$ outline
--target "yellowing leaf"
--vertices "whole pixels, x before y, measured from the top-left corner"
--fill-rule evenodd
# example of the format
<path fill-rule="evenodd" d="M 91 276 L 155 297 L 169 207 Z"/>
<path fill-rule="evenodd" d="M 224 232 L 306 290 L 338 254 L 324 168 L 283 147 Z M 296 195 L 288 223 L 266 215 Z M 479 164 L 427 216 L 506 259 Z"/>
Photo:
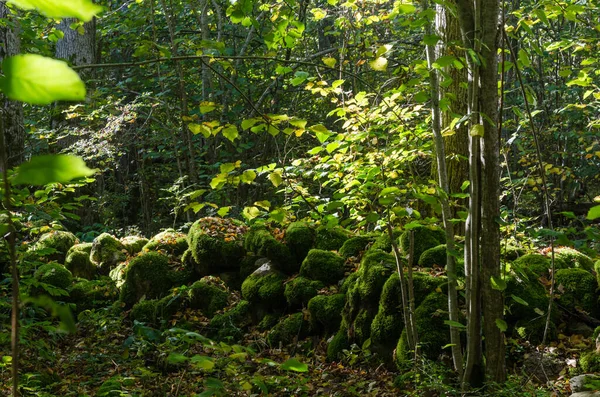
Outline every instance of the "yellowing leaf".
<path fill-rule="evenodd" d="M 37 105 L 46 105 L 59 100 L 79 101 L 85 99 L 86 92 L 84 84 L 76 72 L 69 67 L 65 62 L 33 54 L 22 54 L 4 59 L 2 67 L 5 76 L 0 78 L 0 89 L 8 98 Z"/>
<path fill-rule="evenodd" d="M 232 124 L 231 124 L 227 126 L 222 130 L 223 137 L 224 136 L 232 142 L 237 138 L 239 137 L 239 135 L 238 130 L 236 126 Z"/>
<path fill-rule="evenodd" d="M 200 112 L 204 114 L 207 113 L 208 113 L 216 109 L 217 105 L 213 102 L 202 102 L 199 107 Z"/>
<path fill-rule="evenodd" d="M 473 125 L 470 131 L 470 135 L 473 136 L 483 137 L 484 135 L 484 126 L 481 124 L 476 124 L 474 125 Z"/>
<path fill-rule="evenodd" d="M 322 59 L 323 63 L 329 67 L 333 68 L 336 64 L 337 60 L 335 58 L 329 57 L 327 57 Z"/>
<path fill-rule="evenodd" d="M 261 214 L 261 212 L 258 207 L 252 206 L 250 207 L 245 207 L 243 210 L 242 214 L 246 219 L 251 220 L 257 217 Z"/>
<path fill-rule="evenodd" d="M 103 7 L 95 4 L 90 0 L 8 0 L 8 4 L 13 4 L 18 7 L 25 10 L 37 9 L 41 13 L 47 17 L 52 18 L 59 18 L 74 17 L 86 22 L 90 21 L 94 16 L 102 11 Z"/>
<path fill-rule="evenodd" d="M 388 61 L 385 57 L 379 57 L 374 60 L 369 62 L 369 66 L 374 70 L 377 71 L 384 71 L 387 69 Z"/>
<path fill-rule="evenodd" d="M 272 172 L 268 177 L 269 179 L 275 187 L 278 187 L 283 181 L 281 174 L 278 172 Z"/>

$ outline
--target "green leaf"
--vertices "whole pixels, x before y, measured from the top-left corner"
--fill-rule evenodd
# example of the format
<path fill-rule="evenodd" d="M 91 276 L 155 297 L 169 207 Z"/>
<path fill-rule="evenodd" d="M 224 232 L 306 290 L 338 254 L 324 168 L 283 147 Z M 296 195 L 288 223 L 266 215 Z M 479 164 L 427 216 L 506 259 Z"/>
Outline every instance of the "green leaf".
<path fill-rule="evenodd" d="M 335 58 L 329 57 L 327 57 L 322 59 L 323 63 L 329 67 L 333 68 L 334 67 L 335 67 L 337 61 Z"/>
<path fill-rule="evenodd" d="M 229 214 L 230 210 L 231 210 L 231 206 L 226 206 L 228 207 L 221 207 L 217 212 L 218 215 L 222 217 L 224 217 Z"/>
<path fill-rule="evenodd" d="M 299 372 L 307 372 L 308 370 L 308 365 L 303 363 L 298 360 L 294 358 L 290 358 L 280 365 L 281 368 L 285 370 Z"/>
<path fill-rule="evenodd" d="M 437 59 L 436 60 L 432 65 L 432 67 L 438 69 L 446 67 L 452 65 L 457 59 L 456 57 L 449 55 L 445 56 L 442 56 Z"/>
<path fill-rule="evenodd" d="M 244 120 L 241 122 L 241 126 L 243 130 L 246 130 L 254 126 L 259 120 L 255 118 L 251 118 L 253 119 L 248 119 Z"/>
<path fill-rule="evenodd" d="M 426 45 L 436 45 L 439 40 L 441 40 L 440 36 L 436 35 L 424 35 L 423 39 L 423 43 Z"/>
<path fill-rule="evenodd" d="M 397 5 L 395 7 L 400 14 L 408 14 L 413 13 L 416 11 L 416 7 L 414 5 L 410 4 L 398 4 L 397 2 Z"/>
<path fill-rule="evenodd" d="M 211 112 L 216 109 L 217 105 L 213 102 L 202 102 L 201 104 L 200 102 L 199 109 L 202 114 L 203 114 Z"/>
<path fill-rule="evenodd" d="M 470 131 L 470 135 L 473 136 L 483 137 L 484 135 L 484 126 L 481 124 L 476 124 L 474 125 L 473 125 Z"/>
<path fill-rule="evenodd" d="M 521 63 L 523 67 L 527 67 L 531 66 L 531 62 L 529 58 L 528 54 L 524 49 L 520 49 L 518 53 L 518 58 Z"/>
<path fill-rule="evenodd" d="M 235 170 L 236 168 L 236 163 L 224 163 L 220 165 L 220 172 L 223 173 L 228 173 Z"/>
<path fill-rule="evenodd" d="M 191 357 L 190 362 L 194 367 L 200 368 L 209 371 L 213 369 L 215 365 L 211 357 L 198 355 L 195 355 Z"/>
<path fill-rule="evenodd" d="M 466 327 L 465 325 L 455 321 L 449 320 L 444 320 L 444 324 L 448 325 L 455 328 L 465 329 Z"/>
<path fill-rule="evenodd" d="M 505 290 L 507 286 L 506 282 L 502 278 L 494 276 L 492 276 L 491 279 L 490 278 L 492 288 L 499 291 L 503 291 Z"/>
<path fill-rule="evenodd" d="M 379 57 L 374 60 L 369 62 L 369 65 L 373 70 L 378 71 L 385 71 L 387 68 L 388 62 L 387 58 L 383 57 Z"/>
<path fill-rule="evenodd" d="M 282 209 L 276 209 L 272 211 L 271 211 L 269 215 L 269 218 L 279 223 L 282 223 L 285 219 L 286 212 Z"/>
<path fill-rule="evenodd" d="M 245 183 L 250 184 L 254 181 L 257 176 L 256 172 L 253 170 L 247 170 L 243 172 L 241 176 L 241 182 Z"/>
<path fill-rule="evenodd" d="M 56 182 L 64 183 L 76 178 L 91 176 L 96 171 L 87 167 L 84 161 L 79 157 L 68 155 L 46 155 L 42 156 L 33 157 L 30 161 L 23 164 L 18 167 L 17 174 L 12 182 L 16 185 L 22 184 L 29 185 L 44 185 Z"/>
<path fill-rule="evenodd" d="M 590 220 L 594 220 L 598 218 L 600 218 L 600 205 L 596 206 L 595 206 L 590 209 L 587 215 L 587 219 Z"/>
<path fill-rule="evenodd" d="M 271 172 L 268 177 L 269 179 L 275 187 L 278 187 L 283 181 L 281 174 L 278 172 Z"/>
<path fill-rule="evenodd" d="M 102 11 L 103 7 L 95 4 L 90 0 L 8 0 L 8 4 L 13 4 L 18 7 L 25 10 L 37 9 L 41 13 L 47 17 L 52 18 L 59 18 L 74 17 L 86 22 L 90 21 L 93 17 Z"/>
<path fill-rule="evenodd" d="M 512 296 L 511 294 L 512 299 L 516 301 L 518 303 L 525 306 L 529 306 L 529 303 L 527 302 L 521 298 L 513 294 Z"/>
<path fill-rule="evenodd" d="M 167 363 L 174 364 L 179 364 L 188 361 L 188 357 L 182 354 L 174 352 L 171 352 L 166 359 Z"/>
<path fill-rule="evenodd" d="M 75 101 L 84 100 L 86 93 L 85 86 L 76 72 L 69 67 L 65 62 L 33 54 L 22 54 L 4 59 L 2 66 L 5 76 L 0 78 L 0 89 L 8 98 L 37 105 L 46 105 L 59 100 L 69 100 Z"/>
<path fill-rule="evenodd" d="M 309 128 L 312 132 L 314 132 L 316 136 L 320 143 L 324 143 L 331 135 L 333 135 L 326 127 L 321 124 L 316 124 L 318 125 L 314 125 Z"/>
<path fill-rule="evenodd" d="M 500 330 L 502 332 L 506 332 L 507 328 L 507 324 L 504 320 L 500 319 L 496 319 L 495 322 L 497 326 Z"/>
<path fill-rule="evenodd" d="M 260 216 L 261 213 L 260 209 L 254 206 L 250 206 L 252 207 L 245 207 L 243 210 L 242 214 L 246 219 L 251 220 L 259 216 Z"/>
<path fill-rule="evenodd" d="M 266 210 L 269 210 L 271 206 L 271 205 L 270 201 L 266 200 L 262 200 L 264 201 L 260 201 L 254 202 L 254 206 L 255 205 Z"/>
<path fill-rule="evenodd" d="M 234 142 L 235 139 L 239 137 L 238 128 L 234 125 L 231 124 L 227 126 L 222 130 L 223 137 L 224 136 L 232 142 Z"/>

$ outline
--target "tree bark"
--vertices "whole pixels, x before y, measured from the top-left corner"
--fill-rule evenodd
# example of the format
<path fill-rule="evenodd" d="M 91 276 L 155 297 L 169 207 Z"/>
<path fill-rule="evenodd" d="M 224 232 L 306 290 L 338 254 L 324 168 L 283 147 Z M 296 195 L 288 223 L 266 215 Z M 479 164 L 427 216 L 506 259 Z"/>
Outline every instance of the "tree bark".
<path fill-rule="evenodd" d="M 96 24 L 95 19 L 85 23 L 81 26 L 72 30 L 71 25 L 78 23 L 78 20 L 73 18 L 64 18 L 57 27 L 64 33 L 64 37 L 57 42 L 55 53 L 56 58 L 66 60 L 74 65 L 84 65 L 97 63 L 96 54 Z M 90 78 L 93 69 L 84 69 L 79 72 L 81 79 L 86 80 Z"/>
<path fill-rule="evenodd" d="M 21 103 L 17 101 L 11 101 L 0 94 L 0 99 L 2 102 L 2 111 L 0 115 L 4 129 L 5 153 L 1 153 L 7 159 L 6 164 L 8 168 L 15 167 L 24 161 L 24 150 L 25 134 L 23 122 L 23 107 Z M 0 28 L 0 43 L 4 43 L 0 47 L 0 64 L 5 58 L 18 54 L 20 49 L 19 30 L 18 20 L 10 11 L 4 3 L 0 3 L 0 18 L 6 20 L 7 24 Z"/>

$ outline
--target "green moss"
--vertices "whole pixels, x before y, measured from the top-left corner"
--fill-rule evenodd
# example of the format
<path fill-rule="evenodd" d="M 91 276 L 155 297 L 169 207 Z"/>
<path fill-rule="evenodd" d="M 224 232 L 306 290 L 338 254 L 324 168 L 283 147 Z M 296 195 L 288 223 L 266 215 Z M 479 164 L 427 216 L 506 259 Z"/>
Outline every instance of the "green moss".
<path fill-rule="evenodd" d="M 291 343 L 296 339 L 302 339 L 308 335 L 309 325 L 304 319 L 303 313 L 295 313 L 281 319 L 279 323 L 270 331 L 267 337 L 267 341 L 271 347 L 276 348 L 281 344 L 285 346 Z"/>
<path fill-rule="evenodd" d="M 185 234 L 177 232 L 172 229 L 167 229 L 151 238 L 142 248 L 143 252 L 155 251 L 156 252 L 162 252 L 170 256 L 180 257 L 188 248 L 188 244 Z"/>
<path fill-rule="evenodd" d="M 221 314 L 215 315 L 211 321 L 209 327 L 211 337 L 215 338 L 219 340 L 234 341 L 240 340 L 243 337 L 245 328 L 251 324 L 250 302 L 246 301 L 240 301 L 237 305 Z"/>
<path fill-rule="evenodd" d="M 135 304 L 132 308 L 130 314 L 131 319 L 150 324 L 156 323 L 157 317 L 157 312 L 158 300 L 154 299 L 149 300 L 143 300 Z"/>
<path fill-rule="evenodd" d="M 205 277 L 191 285 L 188 291 L 189 304 L 191 308 L 199 310 L 206 316 L 210 318 L 213 317 L 216 312 L 226 307 L 228 303 L 229 295 L 226 287 L 216 279 L 209 277 Z"/>
<path fill-rule="evenodd" d="M 91 261 L 97 266 L 99 274 L 104 275 L 108 275 L 110 271 L 120 262 L 124 261 L 126 259 L 125 248 L 121 242 L 113 236 L 107 233 L 103 233 L 94 239 L 90 255 Z"/>
<path fill-rule="evenodd" d="M 34 275 L 35 279 L 39 282 L 51 285 L 52 286 L 63 289 L 67 289 L 71 285 L 73 281 L 73 277 L 70 271 L 60 264 L 52 262 L 41 266 L 37 269 Z"/>
<path fill-rule="evenodd" d="M 70 302 L 75 303 L 77 312 L 85 310 L 109 306 L 118 299 L 118 291 L 113 281 L 108 278 L 104 277 L 97 280 L 80 280 L 73 284 L 69 290 Z"/>
<path fill-rule="evenodd" d="M 353 323 L 354 335 L 355 341 L 360 347 L 366 340 L 370 338 L 371 332 L 371 325 L 373 321 L 375 314 L 372 310 L 363 309 L 361 308 L 355 318 Z"/>
<path fill-rule="evenodd" d="M 257 327 L 259 330 L 264 331 L 269 330 L 276 326 L 281 317 L 281 315 L 277 313 L 267 313 L 260 322 Z"/>
<path fill-rule="evenodd" d="M 74 275 L 72 276 L 88 279 L 94 279 L 97 273 L 96 265 L 91 262 L 90 255 L 92 244 L 90 243 L 86 243 L 82 244 L 77 244 L 71 247 L 68 252 L 64 263 L 65 267 Z"/>
<path fill-rule="evenodd" d="M 277 269 L 287 273 L 297 272 L 298 268 L 297 262 L 294 260 L 288 247 L 275 239 L 265 226 L 259 225 L 251 227 L 246 236 L 244 244 L 244 248 L 248 251 L 252 252 L 258 256 L 270 259 L 274 264 Z"/>
<path fill-rule="evenodd" d="M 400 279 L 397 272 L 393 272 L 386 281 L 383 287 L 379 302 L 379 311 L 386 313 L 402 313 L 402 304 Z"/>
<path fill-rule="evenodd" d="M 432 276 L 431 274 L 423 272 L 413 272 L 413 287 L 414 291 L 415 307 L 419 305 L 430 293 L 436 291 L 439 287 L 442 293 L 446 293 L 447 289 L 447 278 L 444 276 Z"/>
<path fill-rule="evenodd" d="M 284 240 L 295 260 L 300 265 L 306 256 L 315 243 L 316 233 L 314 229 L 304 222 L 292 222 L 286 230 Z"/>
<path fill-rule="evenodd" d="M 311 279 L 320 281 L 328 285 L 337 283 L 344 275 L 344 259 L 338 255 L 332 252 L 318 249 L 311 249 L 302 264 L 300 270 L 300 275 Z"/>
<path fill-rule="evenodd" d="M 328 344 L 327 349 L 327 361 L 331 362 L 332 361 L 339 360 L 343 351 L 351 346 L 347 334 L 347 327 L 342 326 Z"/>
<path fill-rule="evenodd" d="M 128 264 L 127 262 L 123 262 L 119 264 L 109 272 L 109 278 L 112 279 L 118 289 L 121 289 L 122 286 L 125 281 L 125 272 L 127 268 Z"/>
<path fill-rule="evenodd" d="M 162 323 L 164 324 L 169 322 L 176 314 L 184 309 L 186 304 L 186 300 L 184 296 L 175 289 L 171 293 L 158 300 L 156 307 L 156 324 Z"/>
<path fill-rule="evenodd" d="M 350 257 L 357 257 L 364 251 L 365 251 L 368 245 L 372 240 L 371 238 L 364 236 L 357 236 L 346 240 L 342 246 L 339 251 L 340 256 L 346 259 Z"/>
<path fill-rule="evenodd" d="M 397 368 L 401 371 L 405 371 L 412 367 L 412 363 L 414 359 L 414 351 L 409 348 L 407 330 L 403 329 L 400 337 L 397 343 L 395 360 Z"/>
<path fill-rule="evenodd" d="M 201 276 L 220 273 L 225 270 L 239 270 L 240 263 L 245 254 L 245 251 L 242 245 L 242 239 L 247 227 L 237 221 L 229 219 L 203 218 L 194 223 L 189 230 L 187 239 L 192 256 L 196 273 Z"/>
<path fill-rule="evenodd" d="M 263 304 L 269 307 L 280 306 L 284 299 L 284 283 L 285 278 L 282 274 L 266 265 L 256 271 L 243 282 L 241 290 L 243 298 L 250 302 Z"/>
<path fill-rule="evenodd" d="M 421 267 L 432 267 L 435 265 L 442 267 L 445 267 L 447 254 L 446 253 L 446 244 L 441 244 L 431 248 L 425 250 L 421 255 L 418 260 L 418 265 Z"/>
<path fill-rule="evenodd" d="M 567 268 L 580 268 L 585 270 L 590 271 L 594 269 L 594 263 L 592 259 L 588 256 L 572 248 L 568 247 L 559 247 L 555 249 L 555 257 L 565 263 Z"/>
<path fill-rule="evenodd" d="M 248 255 L 243 258 L 240 264 L 240 268 L 239 273 L 241 279 L 244 280 L 263 264 L 264 264 L 265 258 L 261 258 L 257 256 L 252 255 Z"/>
<path fill-rule="evenodd" d="M 126 307 L 131 307 L 144 296 L 148 299 L 160 298 L 166 295 L 173 286 L 174 273 L 169 266 L 169 261 L 167 257 L 161 254 L 154 252 L 148 252 L 144 254 L 136 257 L 131 260 L 125 272 L 125 281 L 122 287 L 120 297 L 121 301 L 125 303 Z"/>
<path fill-rule="evenodd" d="M 447 318 L 447 298 L 444 293 L 431 292 L 416 309 L 414 314 L 419 340 L 420 352 L 425 357 L 434 360 L 442 353 L 442 347 L 449 343 L 449 327 L 444 322 Z"/>
<path fill-rule="evenodd" d="M 501 257 L 505 260 L 510 261 L 514 261 L 523 256 L 527 254 L 527 252 L 525 249 L 511 245 L 507 245 L 509 246 L 503 244 L 501 247 Z"/>
<path fill-rule="evenodd" d="M 339 227 L 329 228 L 325 226 L 320 226 L 316 231 L 315 248 L 322 250 L 338 250 L 341 248 L 345 241 L 349 239 L 348 233 L 343 229 Z"/>
<path fill-rule="evenodd" d="M 596 290 L 598 287 L 596 279 L 590 272 L 580 268 L 573 268 L 569 269 L 561 269 L 556 271 L 555 278 L 556 289 L 558 296 L 558 303 L 567 310 L 571 310 L 576 307 L 581 308 L 595 317 L 599 314 Z"/>
<path fill-rule="evenodd" d="M 355 283 L 359 276 L 358 272 L 353 272 L 355 273 L 351 273 L 346 279 L 345 278 L 340 288 L 340 293 L 347 293 L 350 287 L 352 287 Z"/>
<path fill-rule="evenodd" d="M 513 262 L 513 266 L 515 270 L 520 273 L 527 274 L 532 274 L 535 276 L 531 278 L 536 278 L 543 275 L 548 276 L 549 274 L 549 270 L 551 267 L 551 263 L 550 258 L 540 254 L 528 254 L 523 256 L 522 256 Z M 555 265 L 557 268 L 561 268 L 559 261 L 555 261 Z"/>
<path fill-rule="evenodd" d="M 51 231 L 40 236 L 39 240 L 32 246 L 32 251 L 36 251 L 41 254 L 42 257 L 50 261 L 55 261 L 60 263 L 64 263 L 67 253 L 71 247 L 80 242 L 74 234 L 66 231 Z"/>
<path fill-rule="evenodd" d="M 319 289 L 324 288 L 324 284 L 319 281 L 315 281 L 304 277 L 297 277 L 285 284 L 284 296 L 287 302 L 290 307 L 303 307 L 307 305 L 309 300 L 317 295 Z"/>
<path fill-rule="evenodd" d="M 341 316 L 345 301 L 345 294 L 335 294 L 333 295 L 319 295 L 312 298 L 308 303 L 308 309 L 310 313 L 310 322 L 313 330 L 318 331 L 323 330 L 326 334 L 330 334 L 338 330 L 341 322 Z"/>
<path fill-rule="evenodd" d="M 596 373 L 600 372 L 600 353 L 595 351 L 591 351 L 585 353 L 581 355 L 579 362 L 581 368 L 584 373 Z"/>
<path fill-rule="evenodd" d="M 392 238 L 396 240 L 400 238 L 402 231 L 399 229 L 394 229 L 392 235 L 391 239 L 387 232 L 382 233 L 380 236 L 376 238 L 371 248 L 373 250 L 380 250 L 385 252 L 389 252 L 392 250 Z"/>
<path fill-rule="evenodd" d="M 422 253 L 428 249 L 435 247 L 441 244 L 445 244 L 445 236 L 444 231 L 438 228 L 421 227 L 413 230 L 414 232 L 414 257 L 416 262 L 421 257 Z M 409 232 L 404 232 L 400 237 L 399 241 L 401 250 L 406 255 L 408 255 L 410 246 Z"/>
<path fill-rule="evenodd" d="M 402 305 L 400 283 L 399 277 L 397 273 L 393 273 L 386 282 L 383 288 L 380 298 L 378 311 L 371 325 L 371 336 L 372 346 L 374 350 L 387 361 L 391 358 L 391 353 L 397 342 L 403 328 Z"/>
<path fill-rule="evenodd" d="M 520 320 L 524 320 L 528 321 L 540 315 L 539 313 L 545 313 L 548 305 L 548 299 L 545 288 L 535 279 L 526 279 L 513 274 L 506 279 L 505 300 L 505 304 L 507 308 L 506 321 L 514 323 Z"/>
<path fill-rule="evenodd" d="M 143 237 L 137 236 L 128 236 L 121 239 L 120 241 L 123 245 L 127 251 L 129 255 L 135 255 L 142 251 L 143 247 L 150 241 L 148 239 Z"/>

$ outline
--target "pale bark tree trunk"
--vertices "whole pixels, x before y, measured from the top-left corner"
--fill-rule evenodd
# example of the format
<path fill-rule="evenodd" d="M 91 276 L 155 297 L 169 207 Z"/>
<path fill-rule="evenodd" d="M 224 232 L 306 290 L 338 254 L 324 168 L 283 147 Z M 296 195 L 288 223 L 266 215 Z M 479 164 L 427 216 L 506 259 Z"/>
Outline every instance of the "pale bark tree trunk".
<path fill-rule="evenodd" d="M 96 63 L 96 24 L 95 19 L 80 26 L 75 29 L 71 29 L 71 25 L 79 23 L 77 19 L 69 18 L 64 18 L 57 27 L 64 33 L 64 37 L 57 42 L 55 53 L 56 58 L 65 60 L 74 65 L 78 66 Z M 79 73 L 83 80 L 89 79 L 92 69 L 82 69 Z"/>
<path fill-rule="evenodd" d="M 2 110 L 0 115 L 4 133 L 5 153 L 1 154 L 6 157 L 6 163 L 9 169 L 16 166 L 24 161 L 24 149 L 25 135 L 23 123 L 23 108 L 21 103 L 17 101 L 12 101 L 0 96 L 2 103 Z M 10 22 L 0 29 L 0 63 L 7 57 L 13 56 L 19 53 L 20 47 L 20 42 L 18 34 L 18 22 L 16 16 L 11 13 L 4 3 L 0 3 L 0 18 L 5 19 Z"/>

